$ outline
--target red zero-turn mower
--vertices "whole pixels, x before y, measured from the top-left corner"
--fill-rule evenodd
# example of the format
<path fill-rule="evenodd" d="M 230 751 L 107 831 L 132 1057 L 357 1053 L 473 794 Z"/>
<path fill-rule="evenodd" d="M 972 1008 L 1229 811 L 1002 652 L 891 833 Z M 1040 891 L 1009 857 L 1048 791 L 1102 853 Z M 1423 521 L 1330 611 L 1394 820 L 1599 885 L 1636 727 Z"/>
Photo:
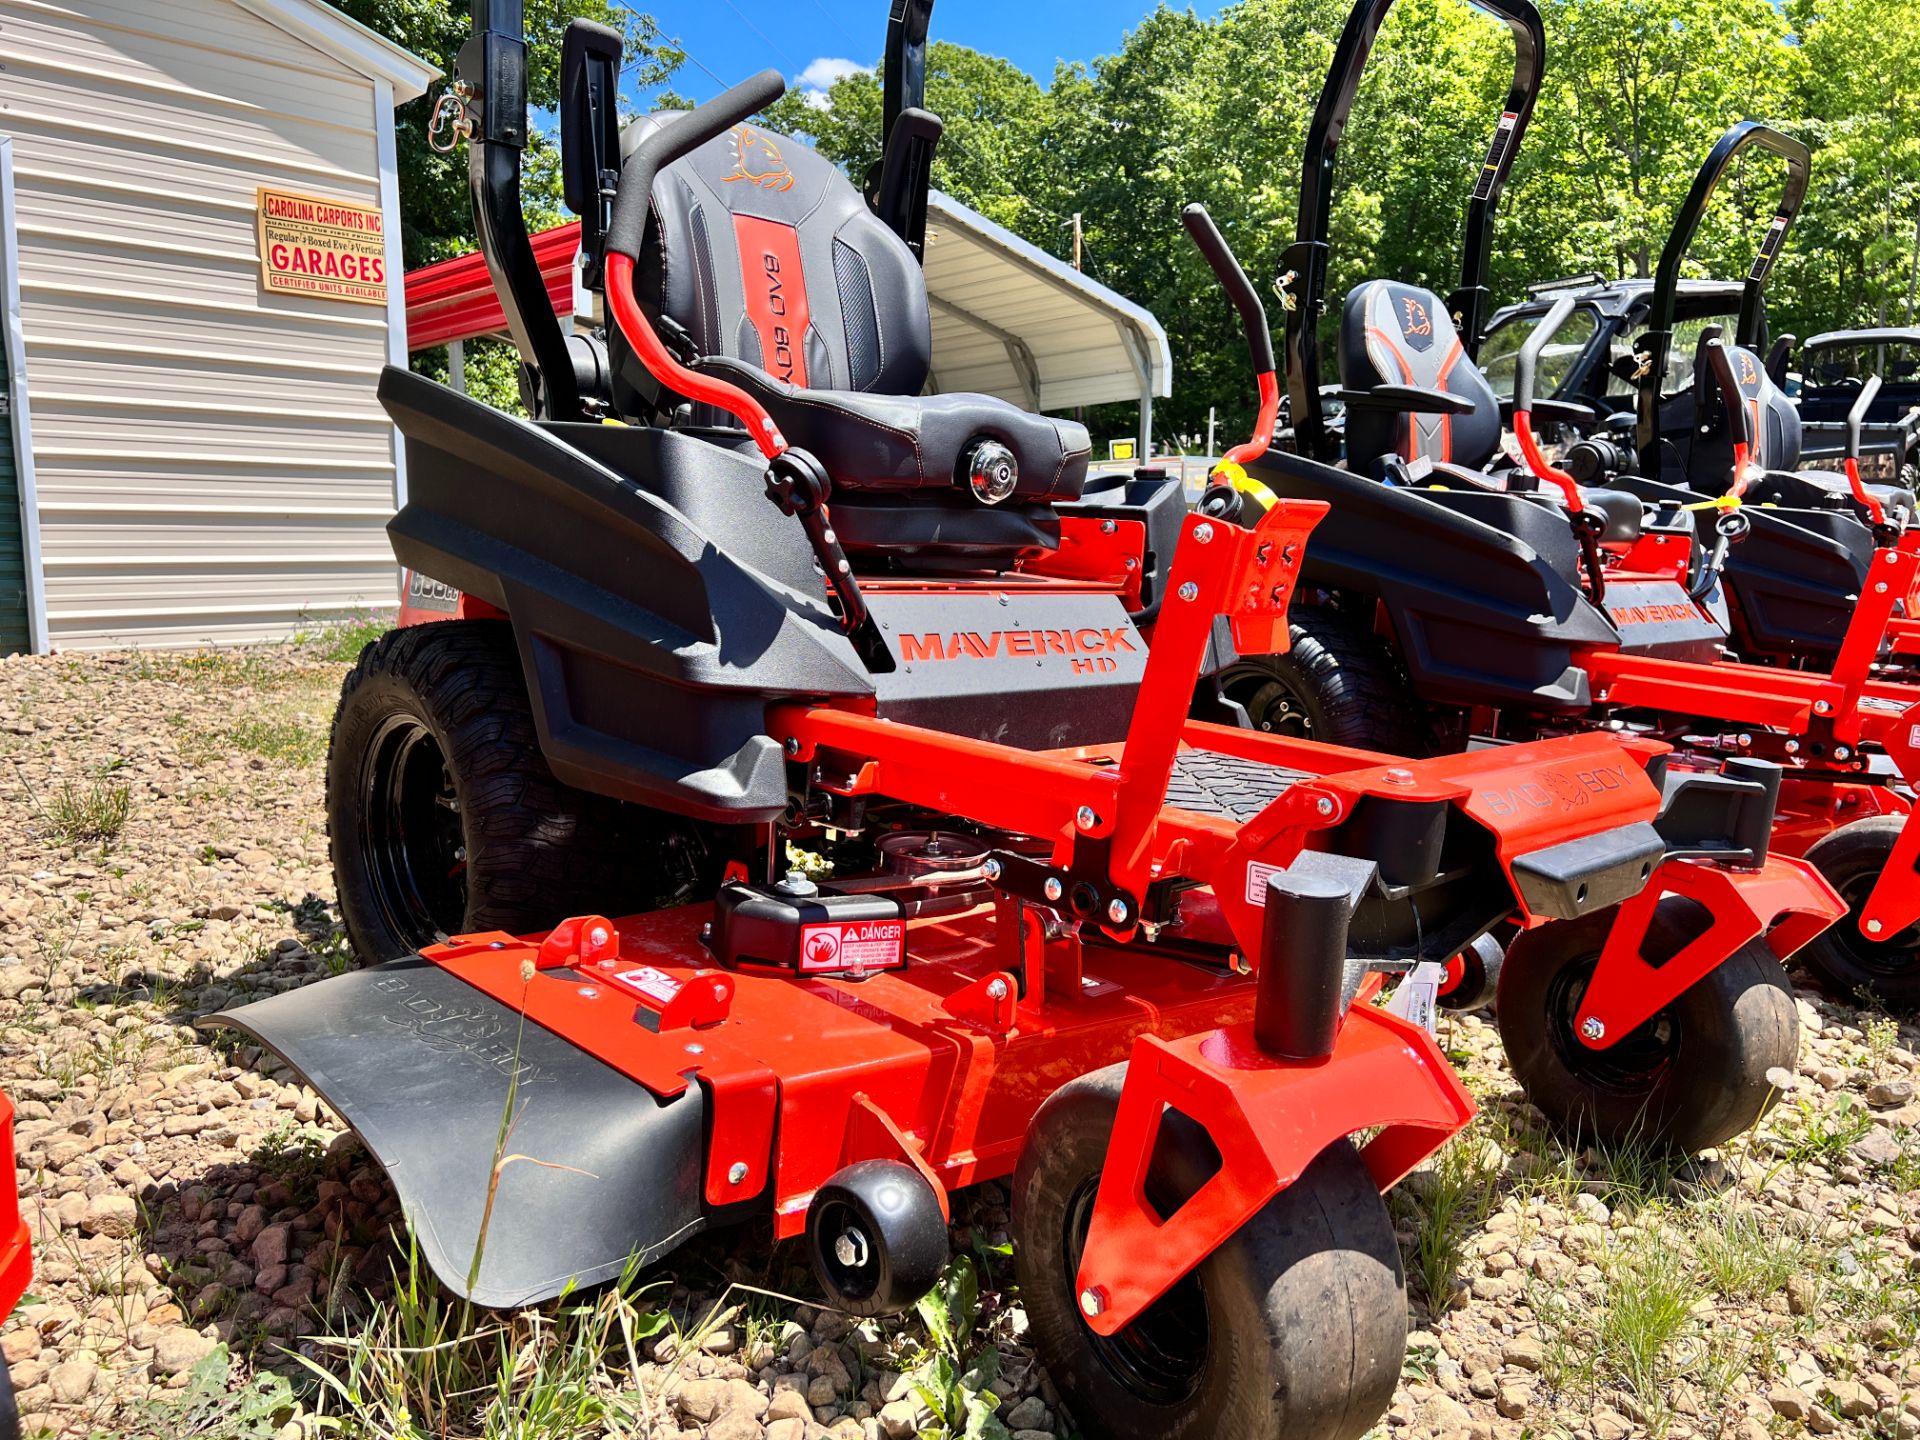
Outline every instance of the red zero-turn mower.
<path fill-rule="evenodd" d="M 1421 288 L 1376 280 L 1360 285 L 1347 300 L 1339 337 L 1346 469 L 1319 390 L 1318 321 L 1325 308 L 1330 190 L 1336 148 L 1386 2 L 1362 0 L 1348 24 L 1309 136 L 1297 241 L 1287 253 L 1289 387 L 1296 453 L 1264 453 L 1242 488 L 1331 507 L 1305 560 L 1289 655 L 1248 660 L 1226 682 L 1263 729 L 1411 753 L 1600 728 L 1660 739 L 1677 747 L 1668 773 L 1753 756 L 1785 766 L 1774 848 L 1824 862 L 1854 913 L 1807 949 L 1808 962 L 1845 993 L 1868 985 L 1893 1003 L 1920 999 L 1918 831 L 1902 828 L 1908 804 L 1894 783 L 1920 772 L 1920 689 L 1884 680 L 1874 669 L 1894 605 L 1910 592 L 1919 555 L 1882 549 L 1860 595 L 1853 638 L 1830 673 L 1727 662 L 1727 610 L 1718 586 L 1735 525 L 1717 510 L 1686 508 L 1697 496 L 1583 486 L 1545 461 L 1532 424 L 1593 421 L 1591 410 L 1525 397 L 1512 421 L 1528 464 L 1514 467 L 1500 457 L 1501 409 L 1468 349 L 1484 308 L 1494 207 L 1530 114 L 1542 70 L 1537 16 L 1526 0 L 1491 5 L 1520 35 L 1515 83 L 1469 209 L 1463 286 L 1447 304 Z M 1785 143 L 1761 127 L 1745 126 L 1717 153 L 1719 166 L 1744 145 Z M 1222 485 L 1202 503 L 1210 513 L 1237 513 L 1245 498 Z M 1529 1043 L 1530 1017 L 1502 1014 L 1509 1048 Z M 1533 1003 L 1510 951 L 1500 985 Z M 1702 370 L 1726 375 L 1727 352 L 1714 341 L 1702 357 Z M 1519 359 L 1529 376 L 1550 333 L 1536 332 Z M 1762 278 L 1785 230 L 1776 221 L 1763 248 Z M 1580 1033 L 1596 1064 L 1613 1046 Z"/>
<path fill-rule="evenodd" d="M 481 0 L 460 66 L 479 230 L 525 362 L 531 424 L 395 368 L 380 393 L 408 440 L 409 500 L 389 528 L 401 563 L 449 588 L 456 618 L 402 629 L 368 646 L 344 688 L 328 767 L 332 843 L 346 925 L 362 954 L 401 958 L 223 1014 L 302 1073 L 386 1165 L 428 1260 L 449 1288 L 491 1307 L 534 1302 L 664 1254 L 704 1228 L 756 1220 L 805 1243 L 829 1303 L 860 1314 L 910 1306 L 945 1264 L 948 1193 L 1009 1175 L 1020 1287 L 1047 1368 L 1085 1432 L 1107 1436 L 1359 1436 L 1380 1417 L 1404 1355 L 1405 1285 L 1381 1193 L 1468 1122 L 1474 1108 L 1426 1029 L 1373 1003 L 1385 981 L 1511 924 L 1591 979 L 1582 1022 L 1630 1036 L 1708 971 L 1754 976 L 1738 1016 L 1702 1015 L 1657 1086 L 1622 1097 L 1562 1069 L 1542 1104 L 1625 1126 L 1624 1110 L 1681 1145 L 1724 1139 L 1757 1114 L 1798 1033 L 1774 960 L 1838 913 L 1825 885 L 1764 853 L 1775 773 L 1766 765 L 1662 777 L 1665 746 L 1592 734 L 1414 762 L 1189 719 L 1219 629 L 1250 655 L 1286 645 L 1288 607 L 1321 505 L 1277 503 L 1251 526 L 1185 513 L 1178 482 L 1150 474 L 1088 492 L 1086 431 L 976 395 L 925 395 L 930 322 L 916 251 L 937 121 L 918 107 L 927 7 L 897 4 L 889 41 L 887 138 L 869 203 L 820 157 L 745 123 L 784 89 L 770 72 L 693 111 L 615 134 L 618 37 L 577 21 L 566 44 L 562 154 L 588 267 L 614 320 L 604 342 L 560 337 L 514 199 L 525 116 L 519 3 Z M 494 1166 L 508 1103 L 513 1153 L 547 1163 Z M 1672 943 L 1649 960 L 1639 938 L 1651 923 Z M 1648 899 L 1692 896 L 1685 924 Z"/>
<path fill-rule="evenodd" d="M 14 1128 L 14 1106 L 8 1097 L 0 1094 L 0 1320 L 10 1315 L 25 1295 L 32 1276 L 31 1236 L 20 1208 L 15 1161 Z M 4 1361 L 0 1361 L 0 1440 L 19 1440 L 21 1428 L 16 1394 Z"/>

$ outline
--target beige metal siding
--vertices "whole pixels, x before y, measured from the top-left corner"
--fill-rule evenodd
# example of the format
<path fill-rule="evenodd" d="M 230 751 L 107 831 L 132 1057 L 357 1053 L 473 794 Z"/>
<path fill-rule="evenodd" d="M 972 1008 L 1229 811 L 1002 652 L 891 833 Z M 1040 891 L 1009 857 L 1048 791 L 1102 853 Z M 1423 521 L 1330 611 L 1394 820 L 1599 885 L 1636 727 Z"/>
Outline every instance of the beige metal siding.
<path fill-rule="evenodd" d="M 261 291 L 256 228 L 256 188 L 264 185 L 379 206 L 376 83 L 228 0 L 0 0 L 0 131 L 14 138 L 23 306 L 50 633 L 54 646 L 175 645 L 282 635 L 307 620 L 393 603 L 394 570 L 382 527 L 392 508 L 395 479 L 391 429 L 373 391 L 388 350 L 387 312 L 378 307 Z"/>

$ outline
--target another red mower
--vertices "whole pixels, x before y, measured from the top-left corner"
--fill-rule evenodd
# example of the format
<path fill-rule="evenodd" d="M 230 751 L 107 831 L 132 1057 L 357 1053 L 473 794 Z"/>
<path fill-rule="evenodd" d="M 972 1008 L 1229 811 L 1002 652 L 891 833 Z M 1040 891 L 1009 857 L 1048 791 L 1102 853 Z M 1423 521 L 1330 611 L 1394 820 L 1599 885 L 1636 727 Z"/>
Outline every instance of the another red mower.
<path fill-rule="evenodd" d="M 1769 1066 L 1792 1064 L 1797 1028 L 1776 962 L 1839 911 L 1809 870 L 1764 854 L 1776 770 L 1663 775 L 1666 746 L 1591 734 L 1415 762 L 1190 719 L 1226 638 L 1246 654 L 1279 648 L 1320 504 L 1277 504 L 1251 526 L 1185 513 L 1178 482 L 1149 472 L 1090 489 L 1085 429 L 976 395 L 923 395 L 930 339 L 916 229 L 938 122 L 918 106 L 928 5 L 896 4 L 889 37 L 887 154 L 869 204 L 821 157 L 747 123 L 784 88 L 770 72 L 689 113 L 615 132 L 618 37 L 576 21 L 565 50 L 564 162 L 589 268 L 615 322 L 603 341 L 559 336 L 516 212 L 525 53 L 514 0 L 476 0 L 476 34 L 460 62 L 479 231 L 525 360 L 533 424 L 396 369 L 381 394 L 408 439 L 409 501 L 389 527 L 401 563 L 441 587 L 447 612 L 369 645 L 344 687 L 328 766 L 331 839 L 348 933 L 366 958 L 401 958 L 217 1016 L 285 1056 L 386 1164 L 427 1259 L 448 1287 L 491 1307 L 531 1303 L 665 1254 L 704 1228 L 757 1220 L 805 1242 L 828 1303 L 864 1315 L 910 1306 L 946 1263 L 949 1192 L 1009 1175 L 1021 1294 L 1050 1373 L 1084 1431 L 1105 1436 L 1359 1436 L 1378 1420 L 1401 1372 L 1405 1282 L 1381 1194 L 1464 1125 L 1474 1109 L 1427 1030 L 1374 1003 L 1384 983 L 1512 924 L 1594 974 L 1590 1013 L 1630 1034 L 1704 972 L 1753 974 L 1739 1017 L 1634 1101 L 1649 1132 L 1683 1146 L 1727 1138 L 1765 1107 Z M 1665 895 L 1691 896 L 1690 918 L 1650 962 L 1641 937 L 1670 913 Z M 1616 1099 L 1565 1091 L 1539 1097 L 1568 1121 Z"/>

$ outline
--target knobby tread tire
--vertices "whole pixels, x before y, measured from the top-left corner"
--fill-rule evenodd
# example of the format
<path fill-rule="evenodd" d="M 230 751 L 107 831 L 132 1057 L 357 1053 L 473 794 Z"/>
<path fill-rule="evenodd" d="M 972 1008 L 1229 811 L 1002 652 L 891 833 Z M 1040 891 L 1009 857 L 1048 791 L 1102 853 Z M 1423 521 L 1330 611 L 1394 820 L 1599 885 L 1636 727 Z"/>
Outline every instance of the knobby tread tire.
<path fill-rule="evenodd" d="M 391 631 L 368 645 L 344 681 L 328 747 L 328 839 L 348 939 L 363 962 L 374 963 L 411 952 L 421 938 L 397 933 L 370 896 L 368 865 L 358 849 L 363 747 L 383 719 L 401 708 L 424 721 L 438 742 L 459 800 L 466 847 L 467 904 L 461 932 L 530 932 L 581 912 L 619 915 L 646 907 L 627 833 L 631 820 L 619 802 L 573 789 L 556 780 L 543 757 L 512 628 L 507 622 L 455 620 Z"/>

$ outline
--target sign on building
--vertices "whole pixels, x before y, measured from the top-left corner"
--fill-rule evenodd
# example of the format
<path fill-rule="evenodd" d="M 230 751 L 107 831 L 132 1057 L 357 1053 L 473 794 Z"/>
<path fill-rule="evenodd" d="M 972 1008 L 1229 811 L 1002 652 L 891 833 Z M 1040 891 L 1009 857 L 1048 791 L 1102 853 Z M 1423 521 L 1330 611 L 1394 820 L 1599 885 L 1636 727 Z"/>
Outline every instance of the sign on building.
<path fill-rule="evenodd" d="M 261 187 L 258 192 L 258 219 L 263 285 L 267 292 L 301 294 L 383 306 L 387 303 L 386 245 L 381 210 L 329 199 Z"/>

